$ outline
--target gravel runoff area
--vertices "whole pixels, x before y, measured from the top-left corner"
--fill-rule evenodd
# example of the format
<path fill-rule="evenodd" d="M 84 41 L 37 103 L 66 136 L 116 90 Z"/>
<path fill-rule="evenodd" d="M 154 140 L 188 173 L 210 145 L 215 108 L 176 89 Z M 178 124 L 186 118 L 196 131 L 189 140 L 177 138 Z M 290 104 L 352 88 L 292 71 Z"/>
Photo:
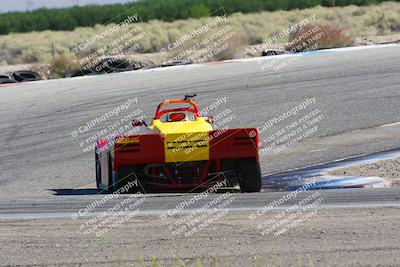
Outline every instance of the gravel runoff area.
<path fill-rule="evenodd" d="M 346 168 L 338 169 L 328 173 L 329 175 L 364 176 L 372 176 L 384 178 L 386 180 L 393 186 L 400 186 L 400 158 L 393 159 L 380 161 L 374 163 L 348 167 Z"/>
<path fill-rule="evenodd" d="M 270 233 L 263 236 L 257 226 L 280 211 L 273 211 L 252 221 L 248 219 L 248 213 L 229 213 L 222 219 L 215 222 L 189 237 L 179 234 L 175 236 L 171 234 L 166 223 L 160 223 L 159 218 L 152 216 L 136 217 L 124 223 L 101 237 L 90 234 L 85 236 L 79 228 L 82 220 L 62 219 L 10 220 L 1 222 L 0 237 L 0 265 L 15 266 L 56 266 L 209 266 L 398 266 L 400 250 L 400 234 L 398 222 L 400 221 L 400 209 L 395 207 L 382 207 L 378 208 L 317 209 L 315 214 L 306 218 L 302 223 L 277 236 Z"/>

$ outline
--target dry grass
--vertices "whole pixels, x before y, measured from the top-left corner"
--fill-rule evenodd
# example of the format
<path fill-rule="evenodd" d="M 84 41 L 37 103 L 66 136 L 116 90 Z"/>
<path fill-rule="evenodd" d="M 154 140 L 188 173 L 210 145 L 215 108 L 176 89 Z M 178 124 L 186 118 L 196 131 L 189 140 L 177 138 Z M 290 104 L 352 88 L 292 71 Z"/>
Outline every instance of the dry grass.
<path fill-rule="evenodd" d="M 68 72 L 74 69 L 79 69 L 79 64 L 73 57 L 69 56 L 68 56 L 64 53 L 59 54 L 54 60 L 51 61 L 49 68 L 50 76 L 49 78 L 61 78 L 65 76 Z"/>
<path fill-rule="evenodd" d="M 218 25 L 215 30 L 221 29 L 227 25 L 231 27 L 235 34 L 234 38 L 229 41 L 230 47 L 225 51 L 213 59 L 226 59 L 239 55 L 244 46 L 258 44 L 274 34 L 278 33 L 307 16 L 316 14 L 316 21 L 312 24 L 321 25 L 330 25 L 331 30 L 342 29 L 345 36 L 373 36 L 400 33 L 400 3 L 387 2 L 379 5 L 359 7 L 355 6 L 349 6 L 341 8 L 329 8 L 317 7 L 309 9 L 288 11 L 266 12 L 247 14 L 236 13 L 228 17 L 226 21 Z M 70 32 L 53 32 L 49 31 L 18 34 L 10 34 L 6 36 L 0 36 L 0 65 L 42 62 L 52 62 L 51 44 L 54 43 L 57 54 L 69 53 L 70 49 L 85 41 L 95 35 L 105 31 L 113 26 L 98 25 L 92 28 L 79 28 Z M 153 21 L 140 24 L 146 34 L 143 38 L 139 40 L 140 46 L 135 52 L 156 52 L 168 45 L 169 33 L 173 40 L 183 35 L 188 34 L 195 29 L 201 27 L 214 18 L 202 18 L 171 22 Z M 95 43 L 90 49 L 93 50 L 103 46 L 109 41 L 137 27 L 137 25 L 130 25 L 117 34 L 112 36 L 107 40 Z M 199 36 L 189 42 L 193 45 L 205 36 Z M 279 41 L 283 43 L 288 42 L 287 38 Z"/>
<path fill-rule="evenodd" d="M 289 37 L 289 41 L 285 47 L 286 50 L 294 52 L 299 52 L 309 50 L 324 49 L 329 48 L 346 47 L 352 45 L 354 42 L 353 38 L 345 34 L 344 30 L 338 27 L 325 26 L 315 25 L 306 25 L 297 31 Z M 304 40 L 303 41 L 302 36 L 307 36 L 309 33 L 309 37 Z"/>

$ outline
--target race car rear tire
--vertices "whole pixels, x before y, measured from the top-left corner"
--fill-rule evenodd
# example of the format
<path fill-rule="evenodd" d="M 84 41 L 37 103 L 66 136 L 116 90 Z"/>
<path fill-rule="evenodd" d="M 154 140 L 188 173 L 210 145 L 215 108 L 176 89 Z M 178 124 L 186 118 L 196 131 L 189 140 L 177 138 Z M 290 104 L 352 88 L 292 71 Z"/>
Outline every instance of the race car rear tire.
<path fill-rule="evenodd" d="M 107 154 L 108 166 L 108 171 L 107 169 L 108 175 L 108 184 L 106 188 L 104 189 L 101 188 L 101 181 L 102 169 L 101 167 L 99 155 L 96 153 L 95 154 L 95 163 L 96 181 L 96 185 L 98 190 L 101 190 L 100 194 L 101 193 L 110 193 L 114 192 L 114 186 L 112 182 L 112 166 L 111 155 L 109 154 Z"/>
<path fill-rule="evenodd" d="M 100 191 L 101 177 L 101 167 L 98 155 L 95 151 L 95 163 L 96 179 L 96 183 L 97 189 L 99 189 Z"/>
<path fill-rule="evenodd" d="M 240 177 L 239 183 L 241 190 L 241 192 L 248 192 L 246 193 L 254 192 L 258 192 L 261 190 L 262 182 L 260 166 L 256 159 L 254 158 L 244 158 L 246 159 L 241 159 L 239 162 L 239 168 L 241 175 L 241 179 Z"/>
<path fill-rule="evenodd" d="M 108 167 L 108 180 L 109 180 L 107 189 L 103 190 L 105 191 L 103 192 L 112 193 L 117 190 L 116 186 L 117 185 L 113 183 L 112 165 L 112 160 L 110 152 L 109 151 L 107 155 Z"/>

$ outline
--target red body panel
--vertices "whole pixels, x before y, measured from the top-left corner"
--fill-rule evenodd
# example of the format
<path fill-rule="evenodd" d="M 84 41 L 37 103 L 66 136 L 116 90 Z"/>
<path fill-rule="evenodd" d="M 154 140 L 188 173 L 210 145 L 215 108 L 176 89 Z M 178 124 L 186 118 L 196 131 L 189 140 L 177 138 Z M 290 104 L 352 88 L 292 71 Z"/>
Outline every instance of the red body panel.
<path fill-rule="evenodd" d="M 256 157 L 258 161 L 258 158 L 259 139 L 257 129 L 249 128 L 245 129 L 238 129 L 216 130 L 210 131 L 209 136 L 209 146 L 210 160 L 223 159 L 246 158 Z M 162 136 L 158 134 L 146 134 L 142 135 L 132 135 L 125 138 L 139 138 L 139 142 L 130 144 L 114 144 L 114 169 L 118 169 L 119 166 L 125 165 L 148 164 L 165 163 L 164 141 Z"/>
<path fill-rule="evenodd" d="M 165 163 L 164 142 L 162 136 L 158 134 L 145 134 L 143 135 L 132 135 L 125 138 L 139 138 L 139 142 L 135 144 L 114 144 L 114 170 L 118 169 L 119 166 L 124 165 L 148 164 L 159 163 Z"/>
<path fill-rule="evenodd" d="M 258 154 L 259 142 L 258 131 L 254 128 L 248 128 L 246 129 L 237 129 L 219 130 L 215 130 L 210 132 L 210 159 L 217 159 L 240 158 L 249 158 L 253 157 L 257 158 L 257 162 L 259 159 Z"/>

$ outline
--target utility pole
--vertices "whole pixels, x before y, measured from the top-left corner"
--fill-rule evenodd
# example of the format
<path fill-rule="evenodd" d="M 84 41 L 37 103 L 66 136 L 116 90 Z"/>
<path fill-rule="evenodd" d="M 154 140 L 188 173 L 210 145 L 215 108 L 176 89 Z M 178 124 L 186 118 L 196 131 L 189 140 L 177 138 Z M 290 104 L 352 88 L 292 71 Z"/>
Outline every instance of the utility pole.
<path fill-rule="evenodd" d="M 56 57 L 55 52 L 55 48 L 54 43 L 53 41 L 51 46 L 52 50 L 52 55 L 54 61 L 55 59 L 55 55 Z"/>

